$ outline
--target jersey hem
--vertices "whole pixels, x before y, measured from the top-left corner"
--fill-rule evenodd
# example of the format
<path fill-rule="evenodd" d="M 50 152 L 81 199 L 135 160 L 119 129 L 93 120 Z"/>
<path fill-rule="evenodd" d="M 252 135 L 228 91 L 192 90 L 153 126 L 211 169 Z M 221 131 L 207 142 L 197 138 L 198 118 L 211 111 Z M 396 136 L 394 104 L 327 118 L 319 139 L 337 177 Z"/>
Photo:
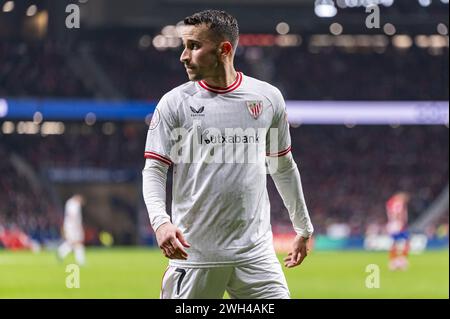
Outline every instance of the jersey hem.
<path fill-rule="evenodd" d="M 245 264 L 256 262 L 267 259 L 268 258 L 273 257 L 274 253 L 273 249 L 265 254 L 259 255 L 255 257 L 246 258 L 239 260 L 232 261 L 210 262 L 197 262 L 179 261 L 173 260 L 173 259 L 169 261 L 169 266 L 172 266 L 188 268 L 212 268 L 232 266 L 239 266 Z"/>
<path fill-rule="evenodd" d="M 190 261 L 184 260 L 184 261 L 172 259 L 169 261 L 169 265 L 172 266 L 182 267 L 189 268 L 208 268 L 238 266 L 245 264 L 256 262 L 275 256 L 276 256 L 272 241 L 268 242 L 264 240 L 260 243 L 261 247 L 255 246 L 254 249 L 257 249 L 257 254 L 253 257 L 244 257 L 241 259 L 232 260 L 214 261 Z M 258 253 L 258 248 L 266 250 L 262 253 Z"/>

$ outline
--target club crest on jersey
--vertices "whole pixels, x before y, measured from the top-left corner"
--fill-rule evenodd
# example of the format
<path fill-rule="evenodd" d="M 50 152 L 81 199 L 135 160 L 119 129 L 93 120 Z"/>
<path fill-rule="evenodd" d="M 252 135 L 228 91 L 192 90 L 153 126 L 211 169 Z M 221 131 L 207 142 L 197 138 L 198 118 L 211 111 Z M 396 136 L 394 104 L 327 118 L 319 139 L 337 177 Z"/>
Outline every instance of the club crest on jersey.
<path fill-rule="evenodd" d="M 203 106 L 202 106 L 197 109 L 191 106 L 190 105 L 191 112 L 192 110 L 191 117 L 201 117 L 205 115 L 201 113 L 205 112 L 204 111 L 205 107 Z"/>
<path fill-rule="evenodd" d="M 247 107 L 250 113 L 253 117 L 255 119 L 257 119 L 261 114 L 263 110 L 263 101 L 246 101 Z"/>

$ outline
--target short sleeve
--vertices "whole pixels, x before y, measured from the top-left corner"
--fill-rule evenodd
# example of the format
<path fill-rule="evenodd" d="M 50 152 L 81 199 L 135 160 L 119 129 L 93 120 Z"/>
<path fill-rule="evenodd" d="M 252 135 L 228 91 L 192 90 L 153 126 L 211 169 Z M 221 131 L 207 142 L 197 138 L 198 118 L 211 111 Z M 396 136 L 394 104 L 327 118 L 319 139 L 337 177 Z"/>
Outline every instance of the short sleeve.
<path fill-rule="evenodd" d="M 278 89 L 275 89 L 275 93 L 272 100 L 272 104 L 274 111 L 273 120 L 266 137 L 266 156 L 277 157 L 282 156 L 288 154 L 291 150 L 291 139 L 289 129 L 289 125 L 287 115 L 286 107 L 284 99 L 281 93 Z"/>
<path fill-rule="evenodd" d="M 171 151 L 175 141 L 171 138 L 172 133 L 175 128 L 175 117 L 171 113 L 167 96 L 164 96 L 159 102 L 152 116 L 147 135 L 144 157 L 148 159 L 156 159 L 170 166 L 173 163 L 170 157 Z"/>

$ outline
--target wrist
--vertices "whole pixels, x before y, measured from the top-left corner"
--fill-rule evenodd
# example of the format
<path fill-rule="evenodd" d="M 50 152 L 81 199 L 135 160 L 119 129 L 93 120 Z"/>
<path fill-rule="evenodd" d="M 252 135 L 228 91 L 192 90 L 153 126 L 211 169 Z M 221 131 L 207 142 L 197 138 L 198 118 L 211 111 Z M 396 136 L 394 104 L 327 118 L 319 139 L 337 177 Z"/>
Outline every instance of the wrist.
<path fill-rule="evenodd" d="M 312 235 L 297 234 L 296 239 L 296 240 L 300 242 L 307 243 L 312 236 Z"/>
<path fill-rule="evenodd" d="M 167 225 L 171 223 L 170 220 L 166 220 L 168 221 L 165 221 L 158 225 L 154 230 L 155 233 L 161 230 L 165 227 L 167 227 Z"/>

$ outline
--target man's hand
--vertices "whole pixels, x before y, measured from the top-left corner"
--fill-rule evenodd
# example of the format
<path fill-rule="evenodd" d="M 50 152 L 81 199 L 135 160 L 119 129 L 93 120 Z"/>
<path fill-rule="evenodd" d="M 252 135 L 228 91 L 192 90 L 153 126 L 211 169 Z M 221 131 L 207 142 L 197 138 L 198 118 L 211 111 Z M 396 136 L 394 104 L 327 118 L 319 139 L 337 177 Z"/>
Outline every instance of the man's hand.
<path fill-rule="evenodd" d="M 292 268 L 298 266 L 302 263 L 304 259 L 307 255 L 308 249 L 308 244 L 309 238 L 306 238 L 299 235 L 297 235 L 293 243 L 292 249 L 284 260 L 284 265 L 288 268 Z"/>
<path fill-rule="evenodd" d="M 159 227 L 156 232 L 156 236 L 159 248 L 162 250 L 165 256 L 170 259 L 179 259 L 186 260 L 188 256 L 187 252 L 185 251 L 184 247 L 189 248 L 190 244 L 185 240 L 182 233 L 176 226 L 169 222 L 167 222 Z"/>

